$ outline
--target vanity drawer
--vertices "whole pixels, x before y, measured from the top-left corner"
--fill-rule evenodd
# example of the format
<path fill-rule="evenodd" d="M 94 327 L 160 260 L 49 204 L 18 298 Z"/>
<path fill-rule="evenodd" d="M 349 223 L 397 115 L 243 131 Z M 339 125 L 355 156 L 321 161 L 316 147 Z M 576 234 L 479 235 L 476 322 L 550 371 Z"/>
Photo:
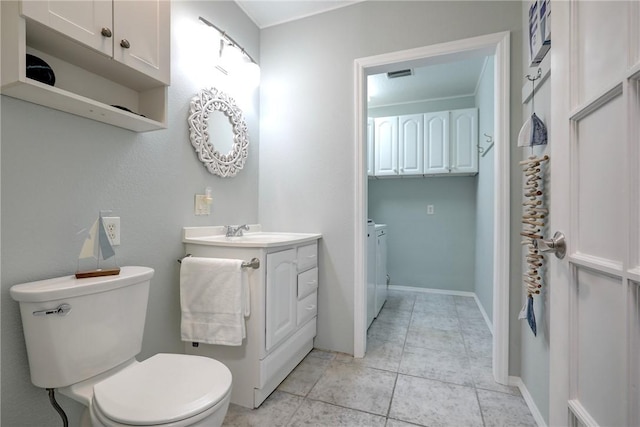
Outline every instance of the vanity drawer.
<path fill-rule="evenodd" d="M 317 315 L 317 292 L 314 292 L 309 295 L 300 301 L 298 301 L 297 310 L 297 327 L 303 324 Z"/>
<path fill-rule="evenodd" d="M 299 274 L 298 273 L 297 284 L 297 296 L 298 300 L 300 300 L 308 295 L 313 292 L 317 290 L 318 286 L 318 271 L 317 267 L 316 267 Z"/>
<path fill-rule="evenodd" d="M 298 271 L 304 271 L 312 267 L 317 266 L 317 244 L 315 243 L 313 244 L 299 247 L 297 250 L 297 263 Z"/>

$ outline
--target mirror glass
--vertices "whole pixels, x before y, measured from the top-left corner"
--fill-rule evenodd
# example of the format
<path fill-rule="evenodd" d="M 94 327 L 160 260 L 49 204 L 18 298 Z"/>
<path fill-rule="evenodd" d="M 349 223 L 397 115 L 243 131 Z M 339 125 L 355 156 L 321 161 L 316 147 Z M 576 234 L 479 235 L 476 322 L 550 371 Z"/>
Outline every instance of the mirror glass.
<path fill-rule="evenodd" d="M 234 139 L 233 127 L 228 117 L 224 113 L 217 111 L 213 111 L 209 116 L 208 123 L 209 135 L 209 139 L 215 150 L 216 151 L 221 154 L 228 154 L 232 151 Z"/>
<path fill-rule="evenodd" d="M 237 106 L 234 99 L 225 93 L 214 88 L 201 90 L 191 101 L 188 121 L 190 136 L 190 141 L 200 160 L 210 173 L 223 177 L 233 177 L 242 169 L 248 155 L 248 140 L 247 127 L 242 112 Z"/>

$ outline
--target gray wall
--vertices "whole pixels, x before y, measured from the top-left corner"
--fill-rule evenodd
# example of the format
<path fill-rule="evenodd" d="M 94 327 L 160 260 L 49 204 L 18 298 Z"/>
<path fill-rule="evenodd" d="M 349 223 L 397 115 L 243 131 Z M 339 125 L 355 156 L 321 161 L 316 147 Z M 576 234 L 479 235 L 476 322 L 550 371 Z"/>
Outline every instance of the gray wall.
<path fill-rule="evenodd" d="M 139 134 L 36 105 L 2 96 L 1 234 L 2 254 L 2 426 L 43 426 L 61 424 L 58 416 L 49 404 L 45 391 L 31 385 L 18 305 L 9 297 L 9 287 L 18 283 L 74 273 L 81 244 L 76 232 L 91 224 L 100 209 L 111 209 L 122 221 L 122 245 L 116 248 L 119 265 L 142 265 L 154 268 L 141 359 L 159 352 L 183 352 L 179 336 L 178 257 L 182 256 L 181 227 L 188 226 L 251 222 L 258 221 L 258 136 L 259 105 L 257 92 L 245 114 L 251 142 L 248 161 L 244 170 L 234 179 L 222 179 L 209 174 L 199 161 L 188 140 L 187 116 L 191 97 L 207 84 L 231 88 L 211 70 L 198 70 L 198 59 L 214 53 L 218 47 L 194 36 L 191 30 L 199 27 L 198 16 L 202 15 L 226 30 L 243 45 L 254 58 L 259 58 L 260 31 L 233 2 L 180 1 L 172 3 L 172 84 L 169 90 L 169 129 Z M 207 217 L 194 217 L 194 195 L 203 193 L 205 186 L 213 187 L 212 215 Z M 75 426 L 82 406 L 61 396 L 60 401 Z"/>
<path fill-rule="evenodd" d="M 521 106 L 519 102 L 522 46 L 521 2 L 375 1 L 362 3 L 263 30 L 261 36 L 262 83 L 261 90 L 260 200 L 259 211 L 262 224 L 269 229 L 322 232 L 323 237 L 320 249 L 320 279 L 317 347 L 353 353 L 354 281 L 354 212 L 356 151 L 354 141 L 354 59 L 502 31 L 511 31 L 512 115 L 514 122 L 511 132 L 513 141 L 520 126 Z M 513 344 L 510 356 L 510 370 L 519 370 L 519 329 L 511 328 L 510 339 Z M 519 252 L 513 256 L 512 284 L 520 275 Z M 513 298 L 511 319 L 516 318 L 520 297 Z M 519 226 L 512 219 L 512 230 Z M 519 239 L 511 239 L 516 246 Z"/>
<path fill-rule="evenodd" d="M 479 154 L 479 173 L 476 180 L 475 254 L 474 291 L 490 320 L 493 316 L 493 265 L 494 199 L 494 165 L 495 151 L 492 147 L 485 155 Z M 494 126 L 494 57 L 489 57 L 479 83 L 476 98 L 476 106 L 479 110 L 479 146 L 488 147 L 484 133 L 495 137 Z"/>
<path fill-rule="evenodd" d="M 434 177 L 430 178 L 395 179 L 379 179 L 369 180 L 369 216 L 377 223 L 384 223 L 388 225 L 387 243 L 388 247 L 388 271 L 392 285 L 459 291 L 473 292 L 475 253 L 475 177 Z M 434 205 L 435 214 L 427 216 L 427 205 Z"/>

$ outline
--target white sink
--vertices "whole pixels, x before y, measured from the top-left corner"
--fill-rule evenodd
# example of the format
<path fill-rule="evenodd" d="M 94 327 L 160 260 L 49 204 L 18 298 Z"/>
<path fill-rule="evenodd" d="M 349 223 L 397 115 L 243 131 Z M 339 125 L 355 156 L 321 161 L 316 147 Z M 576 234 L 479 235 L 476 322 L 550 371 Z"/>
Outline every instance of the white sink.
<path fill-rule="evenodd" d="M 267 232 L 261 231 L 260 225 L 250 225 L 250 230 L 244 232 L 243 236 L 226 237 L 225 233 L 226 231 L 223 226 L 203 227 L 187 227 L 183 228 L 183 243 L 188 243 L 215 246 L 240 247 L 275 247 L 314 241 L 321 237 L 321 234 L 311 233 Z"/>

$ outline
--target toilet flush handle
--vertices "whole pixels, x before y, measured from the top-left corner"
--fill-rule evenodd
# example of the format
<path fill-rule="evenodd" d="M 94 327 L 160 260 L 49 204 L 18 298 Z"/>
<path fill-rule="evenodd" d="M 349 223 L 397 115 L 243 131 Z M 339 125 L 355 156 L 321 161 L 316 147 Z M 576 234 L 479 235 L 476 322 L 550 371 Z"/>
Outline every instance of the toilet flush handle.
<path fill-rule="evenodd" d="M 66 316 L 71 310 L 71 305 L 67 304 L 68 303 L 63 303 L 56 308 L 47 310 L 34 311 L 33 314 L 35 316 L 42 316 L 53 315 L 53 314 L 61 316 Z"/>

